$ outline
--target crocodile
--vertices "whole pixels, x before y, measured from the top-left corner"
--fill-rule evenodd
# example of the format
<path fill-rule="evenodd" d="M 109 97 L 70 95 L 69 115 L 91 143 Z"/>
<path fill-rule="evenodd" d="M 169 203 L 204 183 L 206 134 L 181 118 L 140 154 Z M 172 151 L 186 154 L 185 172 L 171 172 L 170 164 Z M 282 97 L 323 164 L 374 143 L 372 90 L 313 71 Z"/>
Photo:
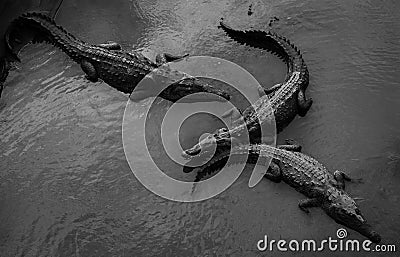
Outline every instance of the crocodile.
<path fill-rule="evenodd" d="M 131 94 L 130 97 L 133 101 L 139 101 L 148 97 L 157 95 L 170 101 L 175 102 L 183 97 L 194 93 L 205 92 L 215 94 L 213 95 L 207 94 L 207 97 L 198 94 L 182 101 L 220 101 L 229 100 L 230 96 L 226 92 L 213 87 L 190 75 L 163 66 L 164 63 L 180 60 L 188 55 L 176 56 L 169 54 L 157 55 L 155 62 L 136 51 L 129 51 L 123 50 L 119 44 L 115 42 L 109 41 L 105 43 L 96 45 L 88 44 L 70 33 L 45 14 L 32 12 L 24 14 L 12 21 L 5 35 L 5 42 L 10 52 L 18 59 L 17 55 L 20 49 L 28 43 L 39 43 L 44 42 L 52 44 L 59 48 L 73 60 L 78 63 L 88 79 L 94 83 L 100 79 L 112 87 L 124 93 Z M 171 85 L 162 91 L 156 88 L 148 87 L 135 88 L 142 79 L 151 72 L 164 79 Z"/>
<path fill-rule="evenodd" d="M 356 231 L 365 236 L 374 243 L 379 243 L 382 237 L 375 231 L 371 227 L 361 213 L 354 199 L 345 192 L 345 181 L 354 181 L 345 172 L 337 170 L 332 174 L 319 162 L 315 159 L 301 152 L 301 146 L 289 142 L 285 145 L 281 145 L 274 147 L 265 144 L 243 145 L 238 146 L 226 151 L 220 152 L 218 158 L 214 158 L 207 163 L 194 169 L 197 174 L 196 181 L 199 181 L 207 175 L 217 170 L 225 165 L 224 159 L 230 156 L 232 161 L 228 165 L 242 162 L 244 157 L 248 157 L 247 161 L 254 164 L 259 159 L 265 159 L 272 158 L 272 162 L 264 176 L 272 181 L 277 182 L 283 181 L 307 197 L 307 199 L 300 200 L 298 205 L 301 210 L 309 214 L 309 207 L 320 207 L 334 220 L 338 223 Z"/>
<path fill-rule="evenodd" d="M 234 30 L 221 20 L 220 26 L 226 33 L 231 38 L 239 43 L 247 45 L 252 47 L 270 51 L 278 56 L 286 63 L 288 71 L 285 79 L 283 83 L 275 85 L 270 88 L 259 88 L 260 97 L 255 103 L 247 108 L 242 115 L 233 109 L 224 114 L 223 117 L 227 117 L 232 116 L 234 121 L 231 129 L 222 128 L 211 134 L 192 147 L 183 151 L 183 157 L 194 156 L 203 151 L 209 151 L 217 146 L 218 151 L 228 149 L 233 145 L 242 144 L 248 141 L 246 129 L 250 139 L 250 143 L 259 143 L 262 137 L 261 126 L 271 121 L 274 115 L 277 133 L 281 132 L 297 115 L 304 117 L 310 108 L 313 102 L 312 98 L 306 99 L 305 91 L 309 83 L 309 73 L 302 55 L 296 46 L 286 38 L 275 33 L 255 30 L 247 31 Z"/>
<path fill-rule="evenodd" d="M 5 83 L 7 77 L 9 73 L 10 67 L 10 62 L 4 57 L 2 58 L 0 58 L 0 98 L 3 90 L 4 85 L 4 81 Z"/>

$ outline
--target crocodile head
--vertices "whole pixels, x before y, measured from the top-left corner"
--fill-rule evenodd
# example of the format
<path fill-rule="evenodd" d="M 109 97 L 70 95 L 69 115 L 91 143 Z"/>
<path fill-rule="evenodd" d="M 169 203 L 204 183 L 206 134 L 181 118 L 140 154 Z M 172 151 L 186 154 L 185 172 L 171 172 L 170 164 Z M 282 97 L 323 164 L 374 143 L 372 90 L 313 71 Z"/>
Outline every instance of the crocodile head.
<path fill-rule="evenodd" d="M 334 192 L 330 193 L 328 197 L 327 203 L 323 204 L 322 207 L 326 213 L 338 223 L 343 225 L 356 231 L 365 236 L 370 240 L 375 243 L 379 243 L 381 240 L 381 236 L 375 231 L 371 227 L 361 213 L 356 203 L 348 194 L 341 190 L 334 190 Z"/>
<path fill-rule="evenodd" d="M 161 95 L 159 96 L 170 101 L 175 102 L 181 99 L 183 100 L 179 101 L 185 103 L 200 102 L 205 102 L 218 101 L 222 102 L 230 99 L 230 95 L 224 91 L 216 88 L 193 77 L 190 77 L 176 82 L 172 84 L 162 91 Z M 196 93 L 209 93 L 207 94 L 194 94 Z"/>
<path fill-rule="evenodd" d="M 229 132 L 226 128 L 222 128 L 218 130 L 213 134 L 211 134 L 203 139 L 197 144 L 192 147 L 192 148 L 185 150 L 182 154 L 183 157 L 188 158 L 198 155 L 201 153 L 201 155 L 207 154 L 213 151 L 217 146 L 217 151 L 222 151 L 228 149 L 230 149 L 232 140 Z"/>

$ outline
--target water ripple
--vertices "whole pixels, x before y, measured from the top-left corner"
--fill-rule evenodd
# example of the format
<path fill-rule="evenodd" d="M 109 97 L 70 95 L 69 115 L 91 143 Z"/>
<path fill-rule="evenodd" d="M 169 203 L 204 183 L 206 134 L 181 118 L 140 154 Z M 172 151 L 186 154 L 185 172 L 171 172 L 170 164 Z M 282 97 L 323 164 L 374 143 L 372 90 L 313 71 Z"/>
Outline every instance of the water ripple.
<path fill-rule="evenodd" d="M 292 239 L 313 238 L 319 240 L 334 235 L 338 225 L 321 212 L 315 210 L 311 218 L 298 211 L 297 202 L 302 196 L 286 185 L 263 181 L 253 189 L 246 187 L 250 173 L 247 169 L 236 183 L 225 192 L 210 200 L 191 204 L 170 202 L 156 196 L 145 189 L 132 174 L 122 148 L 121 123 L 127 97 L 102 83 L 92 83 L 85 80 L 80 67 L 54 47 L 40 44 L 27 47 L 21 52 L 22 62 L 18 69 L 11 72 L 1 99 L 0 122 L 0 204 L 5 207 L 0 209 L 0 252 L 15 256 L 257 256 L 256 243 L 266 234 L 273 239 L 288 238 Z M 281 19 L 270 28 L 288 37 L 301 49 L 310 71 L 311 81 L 306 93 L 315 100 L 307 117 L 297 119 L 279 136 L 279 140 L 294 138 L 304 146 L 304 151 L 314 156 L 331 169 L 343 169 L 353 176 L 363 178 L 364 183 L 346 187 L 351 194 L 368 199 L 361 207 L 368 219 L 388 242 L 396 242 L 399 234 L 400 220 L 396 211 L 400 208 L 398 129 L 400 125 L 399 77 L 400 31 L 398 1 L 383 0 L 378 4 L 373 1 L 295 1 L 291 0 L 273 1 L 177 1 L 172 4 L 162 1 L 96 1 L 96 5 L 76 1 L 66 2 L 56 21 L 89 42 L 100 42 L 112 39 L 128 47 L 133 44 L 150 53 L 159 52 L 209 54 L 235 62 L 249 70 L 262 84 L 271 85 L 282 80 L 286 71 L 281 61 L 267 53 L 235 44 L 216 26 L 222 16 L 234 27 L 266 29 L 272 15 Z M 255 14 L 248 16 L 247 10 L 251 3 Z M 359 235 L 351 231 L 351 237 L 361 239 Z"/>

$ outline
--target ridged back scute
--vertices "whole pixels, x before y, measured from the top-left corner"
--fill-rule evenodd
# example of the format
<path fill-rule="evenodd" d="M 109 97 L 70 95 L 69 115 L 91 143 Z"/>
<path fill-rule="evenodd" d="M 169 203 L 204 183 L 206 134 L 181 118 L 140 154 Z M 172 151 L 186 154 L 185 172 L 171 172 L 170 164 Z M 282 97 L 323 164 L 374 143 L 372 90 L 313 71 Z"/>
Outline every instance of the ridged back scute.
<path fill-rule="evenodd" d="M 60 26 L 56 24 L 54 20 L 45 14 L 37 12 L 29 12 L 22 15 L 12 21 L 7 30 L 5 36 L 6 44 L 11 51 L 17 54 L 22 47 L 29 43 L 36 43 L 47 42 L 62 48 L 66 47 L 62 42 L 68 42 L 84 43 Z"/>
<path fill-rule="evenodd" d="M 252 30 L 253 31 L 246 31 L 236 30 L 227 25 L 223 22 L 221 22 L 220 25 L 222 29 L 226 32 L 229 37 L 240 44 L 268 51 L 276 55 L 282 59 L 286 62 L 288 61 L 289 57 L 284 49 L 275 38 L 277 38 L 275 34 L 269 32 Z"/>
<path fill-rule="evenodd" d="M 30 13 L 26 13 L 21 16 L 22 22 L 26 21 L 29 22 L 33 21 L 44 27 L 51 28 L 53 33 L 62 34 L 67 36 L 71 39 L 75 40 L 79 40 L 74 35 L 70 33 L 65 29 L 61 26 L 55 23 L 54 19 L 53 19 L 45 14 L 36 12 L 32 12 Z"/>
<path fill-rule="evenodd" d="M 250 30 L 246 31 L 236 30 L 227 25 L 223 22 L 221 22 L 220 25 L 222 29 L 226 32 L 229 37 L 240 44 L 268 51 L 276 55 L 284 61 L 287 65 L 289 69 L 293 69 L 295 65 L 303 72 L 308 72 L 301 54 L 300 50 L 292 43 L 287 38 L 270 31 Z"/>

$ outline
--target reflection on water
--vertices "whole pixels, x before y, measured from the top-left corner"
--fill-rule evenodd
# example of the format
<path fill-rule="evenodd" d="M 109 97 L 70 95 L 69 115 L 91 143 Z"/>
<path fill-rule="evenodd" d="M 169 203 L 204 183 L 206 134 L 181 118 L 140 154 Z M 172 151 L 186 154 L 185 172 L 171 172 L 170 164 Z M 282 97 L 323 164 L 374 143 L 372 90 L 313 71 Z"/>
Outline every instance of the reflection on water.
<path fill-rule="evenodd" d="M 259 256 L 255 245 L 265 234 L 274 239 L 293 239 L 314 238 L 320 240 L 334 235 L 339 226 L 317 208 L 308 216 L 298 210 L 297 202 L 304 197 L 286 185 L 272 183 L 266 180 L 253 189 L 247 188 L 249 174 L 245 172 L 233 186 L 216 198 L 195 204 L 182 204 L 164 200 L 148 192 L 133 176 L 125 159 L 121 139 L 121 124 L 126 97 L 103 83 L 90 83 L 85 80 L 79 67 L 58 50 L 49 45 L 28 46 L 21 54 L 22 64 L 11 73 L 0 101 L 0 204 L 0 251 L 2 256 L 183 256 L 200 255 Z M 277 16 L 281 20 L 272 27 L 289 38 L 303 51 L 312 77 L 308 92 L 315 102 L 307 117 L 296 120 L 279 136 L 279 140 L 294 138 L 304 145 L 304 151 L 311 154 L 332 169 L 343 169 L 354 177 L 363 177 L 363 184 L 348 184 L 347 189 L 351 195 L 364 198 L 359 207 L 381 235 L 385 243 L 397 243 L 400 234 L 399 197 L 400 137 L 398 133 L 400 122 L 399 53 L 400 28 L 398 2 L 386 0 L 378 4 L 371 1 L 274 1 L 267 3 L 260 1 L 180 1 L 170 4 L 165 1 L 117 1 L 93 0 L 84 2 L 65 1 L 56 21 L 88 42 L 119 41 L 127 48 L 133 45 L 159 52 L 212 55 L 235 62 L 249 70 L 262 84 L 271 85 L 282 80 L 286 67 L 274 56 L 233 43 L 217 28 L 218 20 L 223 16 L 233 27 L 266 29 L 270 17 Z M 353 256 L 354 253 L 326 253 L 317 256 Z M 247 12 L 249 4 L 253 4 L 254 15 L 248 17 Z M 350 238 L 364 239 L 355 232 L 349 230 Z"/>

